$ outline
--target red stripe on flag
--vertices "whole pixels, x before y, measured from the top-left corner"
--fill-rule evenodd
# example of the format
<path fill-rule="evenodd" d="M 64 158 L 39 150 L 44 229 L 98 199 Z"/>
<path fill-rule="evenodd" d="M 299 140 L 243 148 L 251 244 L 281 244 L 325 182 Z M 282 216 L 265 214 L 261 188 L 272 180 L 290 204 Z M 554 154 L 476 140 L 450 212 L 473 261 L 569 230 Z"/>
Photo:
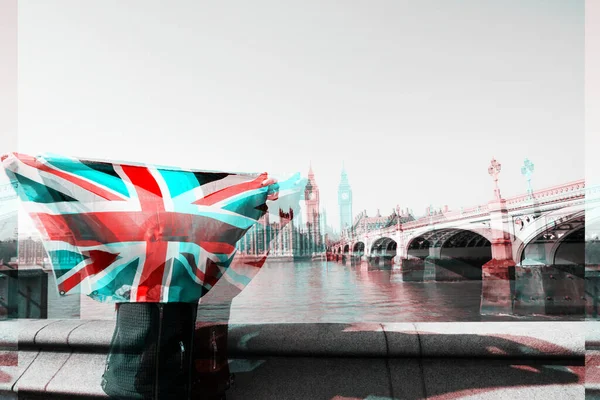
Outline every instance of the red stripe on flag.
<path fill-rule="evenodd" d="M 41 171 L 47 172 L 62 178 L 95 194 L 108 200 L 115 201 L 125 200 L 123 198 L 98 186 L 93 183 L 51 167 L 41 163 L 36 158 L 17 154 L 18 159 L 25 164 Z"/>
<path fill-rule="evenodd" d="M 153 302 L 160 302 L 161 300 L 162 285 L 165 268 L 167 250 L 168 242 L 147 242 L 146 256 L 138 286 L 136 297 L 136 301 Z M 167 301 L 164 298 L 162 301 Z"/>
<path fill-rule="evenodd" d="M 199 245 L 204 249 L 209 252 L 217 254 L 230 254 L 235 250 L 235 246 L 233 246 L 227 243 L 221 242 L 200 242 Z"/>
<path fill-rule="evenodd" d="M 161 226 L 160 214 L 164 214 L 165 209 L 161 191 L 158 183 L 148 168 L 135 166 L 122 166 L 124 172 L 136 188 L 142 211 L 147 217 L 138 233 L 143 233 L 146 244 L 146 255 L 136 293 L 136 301 L 157 302 L 161 301 L 162 286 L 164 275 L 168 242 L 162 241 L 165 226 Z"/>
<path fill-rule="evenodd" d="M 208 217 L 188 214 L 165 212 L 107 212 L 55 215 L 42 213 L 32 213 L 32 217 L 42 225 L 47 234 L 49 240 L 60 240 L 76 246 L 90 246 L 121 242 L 142 242 L 148 240 L 177 241 L 199 243 L 208 243 L 206 247 L 217 246 L 233 246 L 232 242 L 242 236 L 245 230 Z M 214 247 L 226 254 L 230 253 L 230 247 Z M 230 242 L 221 244 L 220 240 L 230 240 Z"/>
<path fill-rule="evenodd" d="M 220 277 L 221 273 L 221 271 L 218 266 L 215 262 L 207 258 L 205 270 L 206 271 L 205 275 L 204 282 L 212 287 L 216 284 Z"/>
<path fill-rule="evenodd" d="M 264 173 L 258 177 L 250 182 L 246 182 L 231 186 L 220 190 L 210 194 L 205 197 L 198 200 L 193 203 L 199 205 L 209 206 L 226 199 L 247 191 L 254 190 L 265 186 L 261 183 L 267 180 L 268 174 Z"/>
<path fill-rule="evenodd" d="M 87 277 L 92 276 L 102 271 L 114 262 L 117 258 L 119 254 L 112 253 L 99 250 L 89 251 L 89 257 L 93 261 L 58 285 L 60 290 L 66 293 L 71 290 Z"/>
<path fill-rule="evenodd" d="M 122 165 L 122 169 L 130 179 L 133 184 L 138 187 L 143 189 L 148 192 L 153 194 L 159 197 L 163 197 L 159 186 L 155 179 L 147 168 L 145 167 Z M 140 198 L 142 194 L 138 192 Z"/>

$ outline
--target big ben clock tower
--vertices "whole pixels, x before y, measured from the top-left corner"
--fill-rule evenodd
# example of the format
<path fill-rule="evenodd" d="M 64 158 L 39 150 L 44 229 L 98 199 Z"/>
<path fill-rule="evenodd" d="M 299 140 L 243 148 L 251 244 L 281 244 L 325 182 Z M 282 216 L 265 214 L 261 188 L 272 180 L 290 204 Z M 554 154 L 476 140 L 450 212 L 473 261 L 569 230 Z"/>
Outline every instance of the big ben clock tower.
<path fill-rule="evenodd" d="M 352 226 L 352 191 L 348 181 L 347 175 L 344 167 L 343 166 L 341 176 L 341 181 L 338 188 L 338 201 L 340 213 L 340 232 L 342 232 L 346 229 Z"/>
<path fill-rule="evenodd" d="M 308 233 L 309 233 L 309 244 L 313 252 L 317 252 L 321 250 L 322 245 L 322 241 L 320 228 L 319 201 L 319 190 L 315 180 L 313 171 L 312 170 L 312 166 L 309 167 L 308 180 L 305 190 L 306 217 Z"/>

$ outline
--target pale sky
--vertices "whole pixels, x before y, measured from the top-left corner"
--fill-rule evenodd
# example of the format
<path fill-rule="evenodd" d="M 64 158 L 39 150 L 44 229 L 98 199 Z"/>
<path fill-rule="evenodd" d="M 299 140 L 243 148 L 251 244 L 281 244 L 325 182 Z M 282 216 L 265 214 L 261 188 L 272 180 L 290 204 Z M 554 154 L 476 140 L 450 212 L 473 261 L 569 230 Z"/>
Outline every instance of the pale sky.
<path fill-rule="evenodd" d="M 24 0 L 19 2 L 18 31 L 18 151 L 30 154 L 51 152 L 84 157 L 136 161 L 214 170 L 265 171 L 278 175 L 300 171 L 306 174 L 311 161 L 329 223 L 338 229 L 337 187 L 343 161 L 353 190 L 355 214 L 365 208 L 371 216 L 378 208 L 387 215 L 396 204 L 422 214 L 427 204 L 454 209 L 485 203 L 493 198 L 493 183 L 486 170 L 493 156 L 503 164 L 499 185 L 505 197 L 526 192 L 526 183 L 519 170 L 526 156 L 534 162 L 533 189 L 584 179 L 584 2 L 575 0 L 369 1 L 252 1 L 208 2 L 204 1 Z"/>

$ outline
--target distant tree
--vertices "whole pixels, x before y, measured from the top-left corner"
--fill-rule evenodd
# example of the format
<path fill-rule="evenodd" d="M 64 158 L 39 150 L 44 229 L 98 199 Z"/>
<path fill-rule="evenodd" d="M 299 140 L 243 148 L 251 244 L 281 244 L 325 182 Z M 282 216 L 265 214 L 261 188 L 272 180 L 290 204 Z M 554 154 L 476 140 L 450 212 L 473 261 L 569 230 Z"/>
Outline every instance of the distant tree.
<path fill-rule="evenodd" d="M 600 264 L 600 240 L 588 240 L 585 244 L 585 252 L 586 264 L 596 265 Z"/>
<path fill-rule="evenodd" d="M 3 260 L 3 263 L 7 264 L 11 259 L 13 257 L 17 257 L 18 251 L 17 252 L 18 247 L 16 240 L 8 240 L 6 241 L 0 241 L 0 260 Z"/>

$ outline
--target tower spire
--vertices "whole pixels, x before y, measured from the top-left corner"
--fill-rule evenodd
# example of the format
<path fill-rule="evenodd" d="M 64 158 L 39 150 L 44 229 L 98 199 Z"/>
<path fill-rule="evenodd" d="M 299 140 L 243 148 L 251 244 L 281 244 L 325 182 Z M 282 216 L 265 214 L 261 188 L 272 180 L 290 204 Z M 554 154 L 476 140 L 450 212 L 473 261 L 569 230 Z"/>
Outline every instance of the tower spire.
<path fill-rule="evenodd" d="M 348 181 L 347 174 L 345 168 L 345 163 L 343 162 L 341 174 L 341 180 L 340 185 L 348 185 Z"/>
<path fill-rule="evenodd" d="M 345 230 L 352 226 L 352 192 L 348 181 L 348 177 L 345 168 L 345 160 L 342 160 L 342 164 L 341 179 L 338 188 L 338 200 L 340 216 L 340 232 L 344 232 Z"/>

